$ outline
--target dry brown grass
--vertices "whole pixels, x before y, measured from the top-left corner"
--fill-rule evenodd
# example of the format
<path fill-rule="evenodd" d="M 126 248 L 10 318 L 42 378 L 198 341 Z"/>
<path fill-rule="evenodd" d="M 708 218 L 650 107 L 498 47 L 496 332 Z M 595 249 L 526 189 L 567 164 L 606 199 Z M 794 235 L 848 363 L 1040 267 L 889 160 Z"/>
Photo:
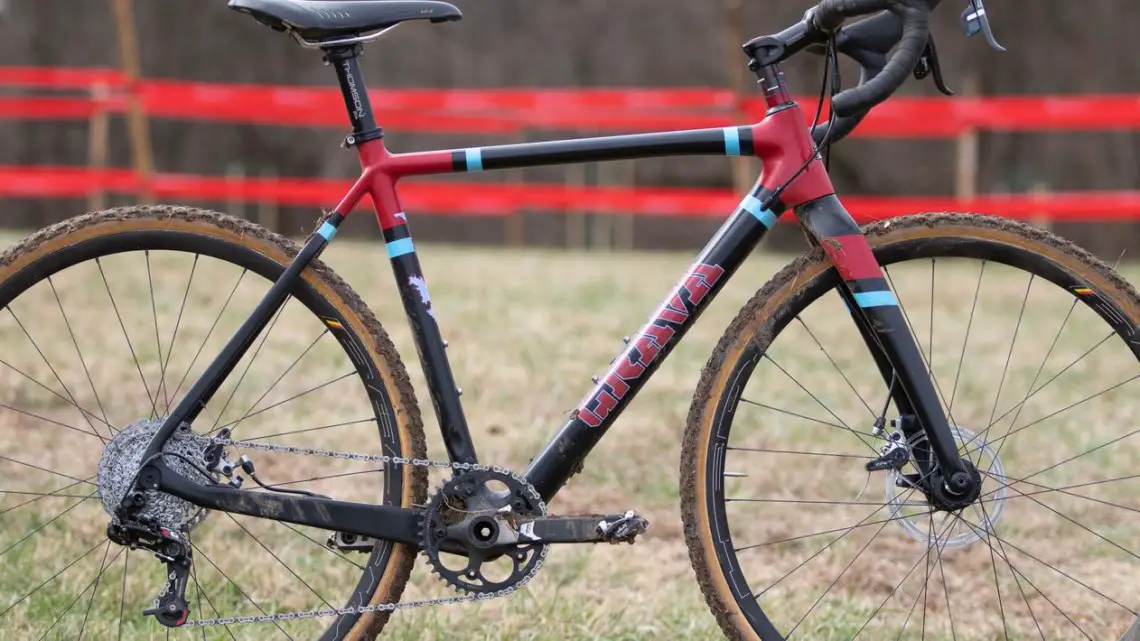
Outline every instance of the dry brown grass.
<path fill-rule="evenodd" d="M 654 523 L 648 535 L 633 547 L 557 548 L 532 587 L 507 600 L 398 614 L 388 628 L 392 639 L 719 638 L 690 570 L 678 513 L 677 464 L 685 419 L 700 368 L 735 312 L 786 259 L 777 257 L 749 261 L 553 505 L 554 512 L 639 510 Z M 521 470 L 609 362 L 687 265 L 690 256 L 674 254 L 610 255 L 424 247 L 421 255 L 481 459 Z M 121 426 L 148 415 L 151 407 L 98 273 L 91 270 L 55 280 L 100 398 L 96 401 L 50 290 L 40 290 L 13 306 L 19 319 L 57 369 L 60 386 L 10 314 L 0 316 L 3 359 L 35 378 Z M 1041 282 L 1034 285 L 1007 371 L 1004 366 L 1027 281 L 989 267 L 954 401 L 955 422 L 977 432 L 989 422 L 999 380 L 998 417 L 1024 397 L 1067 310 Z M 745 397 L 868 434 L 871 417 L 860 396 L 877 412 L 885 395 L 837 300 L 828 299 L 803 317 L 808 329 L 794 324 L 770 355 L 825 403 L 826 411 L 778 369 L 761 367 Z M 847 639 L 894 590 L 879 619 L 896 631 L 920 592 L 925 548 L 891 524 L 842 576 L 798 632 L 807 639 Z M 1056 516 L 1030 499 L 1009 499 L 999 535 L 1135 608 L 1139 584 L 1125 568 L 1135 559 Z M 272 386 L 259 409 L 347 373 L 346 362 L 326 337 L 275 387 L 274 381 L 320 333 L 320 325 L 294 304 L 282 316 L 224 414 L 227 386 L 202 418 L 236 420 Z M 152 312 L 145 264 L 124 255 L 103 262 L 149 387 L 164 403 L 179 381 L 156 385 L 192 263 L 155 256 L 150 269 L 156 295 Z M 1001 454 L 1008 474 L 1019 477 L 1131 431 L 1137 404 L 1128 384 L 1012 438 Z M 883 479 L 841 464 L 806 465 L 802 457 L 734 452 L 727 469 L 750 474 L 731 483 L 734 496 L 880 501 Z M 195 536 L 212 561 L 267 609 L 315 608 L 324 605 L 225 516 L 214 514 Z M 115 638 L 123 560 L 117 547 L 97 546 L 55 585 L 2 618 L 1 638 L 19 638 L 40 629 L 80 594 L 104 561 L 109 568 L 92 608 L 88 638 Z M 422 404 L 433 458 L 445 457 L 381 245 L 340 241 L 324 257 L 369 302 L 405 357 Z M 97 544 L 106 521 L 97 501 L 85 501 L 31 545 L 17 546 L 0 572 L 0 610 L 68 560 Z M 2 455 L 90 477 L 101 450 L 98 439 L 0 408 Z M 992 611 L 995 578 L 988 546 L 978 544 L 943 557 L 958 639 L 1001 637 L 1001 620 Z M 867 506 L 801 506 L 733 503 L 729 515 L 738 544 L 760 542 L 852 524 L 875 509 Z M 977 265 L 938 264 L 933 347 L 935 373 L 949 397 L 977 279 Z M 351 377 L 242 422 L 243 437 L 367 419 L 367 404 Z M 868 449 L 849 433 L 753 406 L 743 407 L 734 445 L 868 454 Z M 1137 364 L 1113 337 L 1026 404 L 1017 425 L 1026 425 L 1137 372 Z M 763 597 L 775 621 L 793 624 L 879 527 L 856 530 Z M 331 603 L 347 594 L 354 568 L 274 524 L 238 519 Z M 199 265 L 168 372 L 186 372 L 237 274 Z M 1097 639 L 1126 627 L 1121 612 L 1023 556 L 1014 564 Z M 1134 547 L 1136 513 L 1054 493 L 1037 498 L 1128 549 Z M 0 402 L 83 429 L 90 427 L 70 404 L 0 364 Z M 1047 487 L 1129 475 L 1140 450 L 1127 441 L 1032 479 Z M 161 631 L 136 615 L 161 585 L 157 562 L 132 553 L 124 638 L 161 638 Z M 1038 387 L 1102 338 L 1108 329 L 1080 310 L 1074 314 L 1037 382 Z M 827 539 L 780 545 L 778 552 L 741 553 L 747 574 L 761 587 L 787 573 Z M 277 482 L 369 469 L 367 465 L 257 454 L 260 475 Z M 928 261 L 924 267 L 891 272 L 925 350 L 931 317 Z M 376 452 L 374 427 L 359 423 L 277 440 L 284 443 Z M 51 498 L 34 507 L 0 513 L 0 552 L 77 499 Z M 998 558 L 998 577 L 1012 638 L 1038 638 L 1012 575 Z M 262 284 L 245 281 L 194 368 L 201 367 L 253 305 Z M 198 559 L 199 577 L 222 613 L 256 613 L 207 561 Z M 354 500 L 372 500 L 383 483 L 374 473 L 312 483 L 306 488 Z M 0 460 L 2 485 L 54 489 L 66 483 Z M 1070 638 L 1078 633 L 1022 583 L 1047 638 Z M 948 638 L 941 581 L 936 568 L 927 599 L 929 637 Z M 1102 501 L 1135 505 L 1133 484 L 1120 482 L 1080 490 Z M 84 595 L 51 635 L 73 637 L 89 600 Z M 446 594 L 419 565 L 407 596 Z M 233 628 L 237 638 L 273 638 L 275 628 Z M 299 624 L 285 628 L 297 638 L 311 637 L 314 628 Z M 0 511 L 29 499 L 10 495 L 0 498 Z M 917 562 L 919 570 L 899 588 L 899 580 Z M 72 492 L 83 497 L 95 488 L 81 483 Z M 859 396 L 834 371 L 846 372 Z M 872 626 L 865 638 L 887 638 Z M 164 344 L 154 339 L 155 314 Z M 1012 414 L 995 428 L 1005 432 Z"/>

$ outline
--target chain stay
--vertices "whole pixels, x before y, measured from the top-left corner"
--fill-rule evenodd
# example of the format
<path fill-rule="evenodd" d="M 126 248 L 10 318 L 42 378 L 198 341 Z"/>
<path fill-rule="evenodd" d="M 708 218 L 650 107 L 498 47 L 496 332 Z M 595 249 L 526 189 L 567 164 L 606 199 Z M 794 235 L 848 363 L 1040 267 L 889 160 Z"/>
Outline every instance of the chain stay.
<path fill-rule="evenodd" d="M 527 585 L 540 569 L 548 553 L 548 547 L 543 547 L 538 562 L 529 574 L 524 577 L 514 586 L 492 593 L 472 594 L 395 603 L 377 604 L 249 616 L 202 619 L 185 622 L 182 627 L 186 628 L 299 620 L 327 617 L 365 614 L 375 612 L 392 612 L 406 609 L 489 600 L 504 597 Z M 521 476 L 503 467 L 479 464 L 461 463 L 327 450 L 319 450 L 291 446 L 215 438 L 210 438 L 212 444 L 263 451 L 330 458 L 462 471 L 490 471 L 511 476 L 526 486 L 537 501 L 540 512 L 545 515 L 547 511 L 546 506 L 532 486 Z"/>

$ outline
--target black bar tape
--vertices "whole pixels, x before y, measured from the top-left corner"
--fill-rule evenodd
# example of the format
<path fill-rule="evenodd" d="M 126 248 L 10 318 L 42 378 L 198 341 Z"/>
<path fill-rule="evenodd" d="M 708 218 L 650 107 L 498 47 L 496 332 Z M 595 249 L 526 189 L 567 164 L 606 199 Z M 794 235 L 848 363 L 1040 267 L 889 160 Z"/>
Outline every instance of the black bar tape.
<path fill-rule="evenodd" d="M 907 79 L 914 69 L 927 44 L 929 37 L 929 15 L 927 11 L 904 6 L 902 10 L 903 20 L 903 34 L 897 51 L 888 61 L 882 72 L 867 83 L 842 92 L 832 100 L 832 106 L 835 114 L 841 117 L 851 116 L 867 110 L 889 98 Z"/>
<path fill-rule="evenodd" d="M 890 9 L 895 6 L 895 0 L 823 0 L 812 12 L 813 22 L 817 27 L 826 31 L 833 31 L 842 25 L 845 19 L 873 13 L 883 10 Z"/>

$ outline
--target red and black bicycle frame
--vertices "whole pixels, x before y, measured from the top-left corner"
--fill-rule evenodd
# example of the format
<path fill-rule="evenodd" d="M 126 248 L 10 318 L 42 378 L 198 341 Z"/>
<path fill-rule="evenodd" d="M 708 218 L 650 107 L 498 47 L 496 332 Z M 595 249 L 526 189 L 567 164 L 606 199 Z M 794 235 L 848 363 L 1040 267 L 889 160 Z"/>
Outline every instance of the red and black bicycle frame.
<path fill-rule="evenodd" d="M 630 340 L 546 447 L 532 460 L 525 477 L 549 501 L 585 461 L 586 457 L 785 210 L 793 209 L 810 238 L 821 245 L 845 283 L 840 291 L 902 414 L 913 415 L 929 439 L 931 454 L 948 486 L 965 470 L 920 352 L 895 297 L 863 234 L 837 198 L 805 124 L 804 113 L 791 99 L 777 64 L 757 69 L 769 109 L 764 119 L 756 125 L 401 154 L 390 154 L 376 125 L 354 48 L 326 51 L 329 62 L 335 66 L 354 130 L 347 143 L 357 148 L 364 172 L 334 211 L 329 214 L 231 341 L 166 420 L 143 460 L 152 460 L 158 475 L 139 474 L 143 485 L 179 496 L 204 507 L 417 544 L 416 511 L 386 506 L 360 505 L 313 497 L 276 495 L 197 485 L 173 473 L 155 454 L 178 425 L 191 423 L 281 305 L 304 269 L 331 241 L 342 221 L 368 194 L 373 202 L 451 461 L 477 463 L 477 457 L 405 214 L 397 194 L 397 182 L 409 176 L 680 155 L 756 156 L 764 163 L 762 176 L 642 328 Z"/>

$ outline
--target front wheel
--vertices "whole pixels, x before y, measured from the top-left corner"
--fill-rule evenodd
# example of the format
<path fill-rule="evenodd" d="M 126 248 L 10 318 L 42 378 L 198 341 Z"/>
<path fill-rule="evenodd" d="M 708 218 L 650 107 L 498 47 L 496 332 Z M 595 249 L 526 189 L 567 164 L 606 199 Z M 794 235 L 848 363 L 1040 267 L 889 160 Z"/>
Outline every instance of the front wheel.
<path fill-rule="evenodd" d="M 1006 220 L 966 214 L 931 214 L 880 222 L 865 230 L 922 352 L 962 453 L 983 475 L 980 499 L 954 512 L 936 510 L 923 492 L 917 461 L 927 450 L 921 436 L 908 439 L 891 424 L 897 417 L 887 387 L 838 292 L 841 279 L 818 248 L 781 271 L 745 307 L 725 333 L 704 370 L 689 415 L 682 456 L 682 510 L 691 560 L 711 610 L 732 639 L 985 639 L 1120 638 L 1140 609 L 1137 585 L 1140 476 L 1134 469 L 1140 455 L 1136 378 L 1140 378 L 1140 300 L 1131 286 L 1090 254 L 1042 230 Z M 894 467 L 869 473 L 866 464 L 890 448 L 906 453 Z"/>

